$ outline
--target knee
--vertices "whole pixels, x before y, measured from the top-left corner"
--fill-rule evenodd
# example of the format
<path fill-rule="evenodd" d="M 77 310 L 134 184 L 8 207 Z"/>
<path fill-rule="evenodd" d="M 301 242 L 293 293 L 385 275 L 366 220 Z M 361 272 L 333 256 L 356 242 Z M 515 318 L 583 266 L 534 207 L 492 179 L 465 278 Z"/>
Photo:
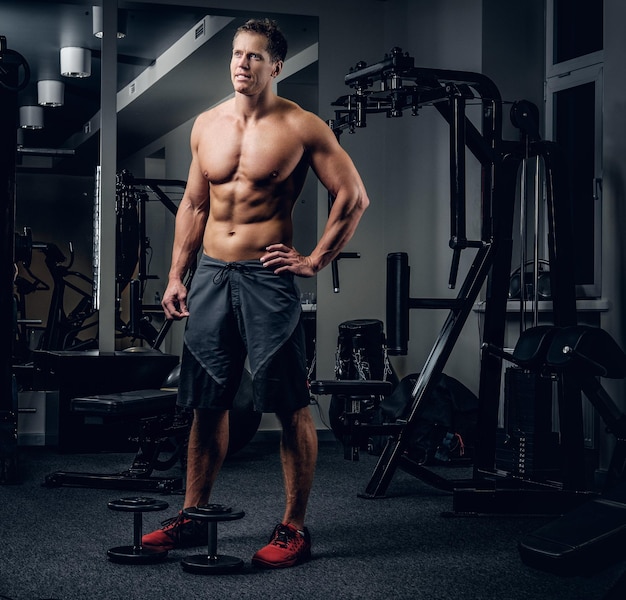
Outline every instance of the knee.
<path fill-rule="evenodd" d="M 289 443 L 290 440 L 312 440 L 316 435 L 316 427 L 312 416 L 308 407 L 293 412 L 277 415 L 281 423 L 283 435 L 282 437 L 283 441 Z"/>
<path fill-rule="evenodd" d="M 228 412 L 220 410 L 196 409 L 195 408 L 193 417 L 192 428 L 203 438 L 211 437 L 220 431 L 221 428 L 228 425 Z"/>
<path fill-rule="evenodd" d="M 275 413 L 280 422 L 283 429 L 296 428 L 301 425 L 313 421 L 310 413 L 309 406 L 290 412 L 283 412 Z"/>

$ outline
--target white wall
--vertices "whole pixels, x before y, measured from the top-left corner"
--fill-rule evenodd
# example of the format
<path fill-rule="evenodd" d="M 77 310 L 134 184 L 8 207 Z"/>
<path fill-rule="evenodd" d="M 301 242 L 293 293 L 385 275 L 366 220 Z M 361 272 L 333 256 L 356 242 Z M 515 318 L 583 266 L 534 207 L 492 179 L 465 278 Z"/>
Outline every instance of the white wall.
<path fill-rule="evenodd" d="M 449 247 L 450 223 L 449 127 L 434 107 L 424 107 L 416 118 L 408 113 L 400 119 L 387 119 L 384 125 L 386 134 L 385 179 L 386 193 L 385 252 L 408 252 L 411 269 L 411 297 L 429 297 L 444 298 L 457 296 L 458 289 L 448 290 L 452 253 Z M 416 2 L 394 3 L 389 5 L 390 13 L 385 34 L 388 48 L 399 46 L 413 57 L 418 67 L 481 72 L 482 41 L 481 3 L 452 0 L 436 3 L 421 0 Z M 399 375 L 420 371 L 448 313 L 440 310 L 411 310 L 409 352 L 408 356 L 392 359 Z M 477 392 L 478 349 L 477 324 L 475 318 L 471 315 L 445 369 L 447 373 L 460 379 Z M 475 159 L 468 152 L 466 191 L 467 195 L 468 239 L 479 239 L 480 173 Z M 457 283 L 461 283 L 474 251 L 468 250 L 463 252 Z"/>

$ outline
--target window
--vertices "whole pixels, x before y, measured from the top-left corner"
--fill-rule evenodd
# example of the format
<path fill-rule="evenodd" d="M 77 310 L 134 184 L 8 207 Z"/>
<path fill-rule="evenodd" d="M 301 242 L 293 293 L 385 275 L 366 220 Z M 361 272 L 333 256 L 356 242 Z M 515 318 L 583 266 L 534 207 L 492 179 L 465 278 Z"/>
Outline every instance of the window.
<path fill-rule="evenodd" d="M 572 2 L 572 0 L 553 0 L 551 4 L 553 9 L 552 20 L 552 27 L 553 37 L 551 46 L 552 50 L 552 59 L 551 64 L 556 65 L 569 62 L 575 59 L 583 59 L 603 49 L 603 0 L 590 0 L 579 2 Z"/>
<path fill-rule="evenodd" d="M 548 4 L 547 25 L 546 138 L 557 142 L 565 153 L 569 171 L 569 187 L 572 198 L 572 213 L 574 229 L 574 246 L 575 276 L 578 297 L 592 298 L 601 296 L 601 183 L 602 161 L 601 147 L 602 139 L 602 12 L 602 0 L 589 0 L 583 3 L 574 3 L 567 0 L 550 0 Z"/>

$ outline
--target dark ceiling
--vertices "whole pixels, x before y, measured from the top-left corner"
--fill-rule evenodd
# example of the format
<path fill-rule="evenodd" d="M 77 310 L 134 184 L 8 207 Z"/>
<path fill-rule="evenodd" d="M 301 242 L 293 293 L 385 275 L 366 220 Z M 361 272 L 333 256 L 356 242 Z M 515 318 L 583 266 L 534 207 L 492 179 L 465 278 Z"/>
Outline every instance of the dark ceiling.
<path fill-rule="evenodd" d="M 30 82 L 18 95 L 18 106 L 37 104 L 37 82 L 42 79 L 55 79 L 65 82 L 65 98 L 63 107 L 44 107 L 44 128 L 39 130 L 19 130 L 18 143 L 24 147 L 18 157 L 18 168 L 46 168 L 59 172 L 92 174 L 98 161 L 98 135 L 93 135 L 73 148 L 75 155 L 67 158 L 40 159 L 42 167 L 30 163 L 32 150 L 52 150 L 76 146 L 69 141 L 79 137 L 87 122 L 97 114 L 100 106 L 101 40 L 93 36 L 92 3 L 78 0 L 59 2 L 36 0 L 3 0 L 0 4 L 0 36 L 5 36 L 8 48 L 21 54 L 30 68 Z M 124 118 L 118 113 L 118 159 L 132 153 L 153 139 L 212 105 L 207 82 L 218 81 L 230 86 L 227 69 L 229 46 L 234 28 L 247 17 L 261 15 L 180 5 L 152 4 L 148 2 L 124 2 L 120 0 L 117 5 L 126 17 L 126 37 L 118 41 L 118 91 L 132 82 L 160 56 L 207 15 L 233 16 L 236 20 L 216 37 L 218 51 L 207 49 L 204 55 L 198 52 L 192 70 L 181 71 L 160 86 L 155 86 Z M 317 20 L 311 17 L 268 15 L 277 19 L 290 44 L 290 55 L 317 41 Z M 68 45 L 84 47 L 92 50 L 91 76 L 86 78 L 69 78 L 60 76 L 59 59 L 60 48 Z"/>

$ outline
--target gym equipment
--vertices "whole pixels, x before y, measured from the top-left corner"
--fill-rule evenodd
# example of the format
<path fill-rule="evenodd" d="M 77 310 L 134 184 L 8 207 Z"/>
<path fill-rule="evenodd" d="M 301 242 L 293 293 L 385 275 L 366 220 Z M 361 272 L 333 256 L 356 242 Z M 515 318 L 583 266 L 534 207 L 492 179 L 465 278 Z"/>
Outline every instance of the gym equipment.
<path fill-rule="evenodd" d="M 115 511 L 132 512 L 134 517 L 133 538 L 133 545 L 121 546 L 112 548 L 107 551 L 107 557 L 113 562 L 128 564 L 149 564 L 163 560 L 168 554 L 168 550 L 159 550 L 142 546 L 142 516 L 144 512 L 162 511 L 169 507 L 167 502 L 146 497 L 132 497 L 115 500 L 108 502 L 108 508 Z"/>
<path fill-rule="evenodd" d="M 116 351 L 112 352 L 101 352 L 96 350 L 78 351 L 35 351 L 34 356 L 32 389 L 39 390 L 58 391 L 58 437 L 57 444 L 60 451 L 133 451 L 137 446 L 129 444 L 128 438 L 137 434 L 135 419 L 115 418 L 102 418 L 102 414 L 91 419 L 73 410 L 72 401 L 76 398 L 119 393 L 137 390 L 159 390 L 166 377 L 179 362 L 178 356 L 163 353 L 157 350 L 148 350 L 141 352 Z"/>
<path fill-rule="evenodd" d="M 518 267 L 511 273 L 509 291 L 509 299 L 518 299 L 522 298 L 522 294 L 521 290 L 524 289 L 523 300 L 551 300 L 550 280 L 549 265 L 548 261 L 542 260 L 537 261 L 538 271 L 530 270 L 529 267 L 534 267 L 534 261 L 525 261 L 524 268 Z M 531 284 L 525 283 L 531 275 L 533 276 Z"/>
<path fill-rule="evenodd" d="M 151 250 L 146 232 L 146 204 L 154 195 L 174 216 L 178 208 L 160 186 L 172 186 L 184 188 L 185 182 L 177 180 L 158 180 L 136 179 L 126 170 L 117 175 L 116 196 L 116 214 L 117 220 L 116 243 L 116 328 L 118 337 L 130 337 L 134 340 L 147 341 L 154 350 L 159 348 L 171 326 L 171 321 L 165 321 L 158 331 L 151 323 L 153 314 L 163 314 L 160 304 L 143 304 L 143 292 L 147 280 L 157 278 L 148 273 L 148 254 Z M 45 263 L 53 282 L 52 291 L 47 319 L 37 349 L 49 351 L 60 350 L 84 350 L 97 348 L 97 338 L 83 340 L 76 337 L 82 332 L 98 325 L 94 303 L 94 280 L 72 269 L 74 258 L 74 247 L 69 243 L 69 260 L 55 244 L 33 241 L 32 232 L 26 227 L 22 235 L 15 234 L 15 258 L 32 278 L 32 283 L 20 277 L 16 283 L 19 294 L 19 311 L 24 325 L 33 325 L 24 319 L 26 311 L 25 296 L 35 291 L 50 289 L 29 270 L 33 250 L 41 251 L 45 256 Z M 121 317 L 122 292 L 130 286 L 129 322 L 125 324 Z M 66 306 L 69 302 L 65 295 L 69 289 L 79 298 L 72 310 L 67 311 Z M 23 348 L 26 334 L 22 327 L 19 333 Z M 187 277 L 188 286 L 193 273 L 191 268 Z M 137 278 L 132 277 L 137 269 Z"/>
<path fill-rule="evenodd" d="M 71 400 L 72 413 L 85 419 L 109 421 L 117 428 L 125 422 L 132 422 L 138 430 L 131 438 L 139 446 L 130 468 L 120 473 L 87 473 L 58 471 L 46 476 L 44 484 L 49 487 L 67 486 L 142 491 L 157 491 L 161 493 L 169 493 L 181 490 L 183 485 L 182 477 L 162 476 L 152 476 L 153 471 L 167 471 L 179 461 L 183 467 L 186 459 L 187 440 L 192 417 L 191 412 L 178 412 L 176 408 L 177 389 L 180 365 L 177 365 L 166 379 L 161 389 L 149 389 L 80 397 Z M 251 375 L 246 370 L 233 404 L 229 421 L 229 456 L 240 450 L 252 439 L 258 428 L 263 414 L 252 410 L 252 388 Z"/>
<path fill-rule="evenodd" d="M 519 265 L 510 276 L 509 299 L 519 298 L 521 331 L 526 327 L 526 300 L 532 300 L 533 316 L 533 327 L 538 325 L 538 301 L 550 299 L 550 285 L 549 262 L 540 258 L 541 246 L 540 216 L 541 212 L 541 157 L 534 153 L 526 152 L 521 161 L 520 171 L 519 256 Z M 523 100 L 513 103 L 510 112 L 511 121 L 522 133 L 522 138 L 536 144 L 541 138 L 539 133 L 540 119 L 538 107 L 527 101 Z M 527 260 L 529 233 L 528 221 L 533 217 L 532 260 Z M 532 186 L 533 191 L 531 208 L 529 190 Z"/>
<path fill-rule="evenodd" d="M 13 483 L 18 480 L 17 465 L 17 419 L 15 382 L 11 367 L 11 358 L 13 354 L 14 326 L 14 301 L 13 296 L 14 268 L 13 251 L 15 218 L 14 209 L 15 175 L 17 136 L 18 92 L 26 86 L 30 79 L 30 69 L 28 63 L 21 54 L 8 48 L 6 36 L 0 36 L 0 118 L 0 217 L 3 225 L 0 229 L 0 356 L 2 356 L 2 368 L 0 372 L 0 483 Z"/>
<path fill-rule="evenodd" d="M 553 409 L 553 380 L 542 373 L 513 367 L 505 369 L 504 402 L 503 408 L 504 426 L 499 432 L 499 442 L 496 448 L 496 468 L 508 472 L 513 477 L 538 481 L 558 480 L 560 461 L 560 442 L 565 440 L 560 439 L 559 432 L 554 430 L 552 415 Z"/>
<path fill-rule="evenodd" d="M 550 332 L 551 340 L 544 354 L 544 370 L 559 377 L 570 375 L 600 415 L 609 431 L 615 435 L 616 441 L 603 492 L 600 497 L 593 498 L 556 520 L 525 536 L 518 545 L 521 558 L 525 564 L 544 570 L 570 575 L 594 571 L 626 556 L 626 415 L 622 413 L 601 385 L 599 378 L 623 379 L 626 375 L 626 355 L 606 331 L 588 326 L 573 326 L 562 328 L 555 328 Z"/>
<path fill-rule="evenodd" d="M 531 156 L 540 156 L 545 167 L 549 238 L 550 287 L 556 326 L 576 324 L 576 303 L 573 271 L 567 260 L 573 246 L 571 218 L 563 155 L 554 143 L 540 140 L 535 133 L 534 112 L 523 107 L 512 114 L 514 125 L 522 132 L 518 142 L 502 140 L 502 100 L 498 89 L 489 78 L 477 73 L 415 67 L 413 58 L 396 47 L 378 63 L 370 66 L 360 61 L 345 77 L 345 83 L 355 92 L 337 99 L 334 105 L 339 106 L 331 125 L 336 132 L 366 127 L 368 114 L 384 113 L 388 118 L 400 118 L 406 108 L 415 116 L 424 106 L 432 106 L 448 122 L 450 133 L 450 246 L 452 253 L 449 288 L 456 288 L 461 252 L 470 249 L 475 253 L 456 298 L 410 298 L 410 273 L 407 254 L 390 253 L 387 264 L 387 320 L 388 350 L 390 354 L 407 354 L 410 309 L 443 309 L 449 312 L 411 394 L 412 406 L 405 421 L 392 424 L 389 438 L 362 497 L 383 498 L 397 467 L 454 494 L 456 510 L 460 512 L 514 512 L 528 506 L 542 513 L 552 504 L 560 505 L 566 497 L 546 495 L 545 506 L 519 501 L 531 492 L 537 496 L 545 491 L 543 487 L 502 477 L 495 468 L 496 439 L 503 358 L 494 353 L 482 352 L 480 373 L 478 429 L 472 480 L 447 480 L 408 459 L 405 452 L 414 430 L 420 403 L 432 393 L 459 336 L 486 282 L 483 340 L 486 345 L 503 349 L 512 254 L 512 234 L 518 173 L 523 161 Z M 468 240 L 466 233 L 465 186 L 466 148 L 477 158 L 481 172 L 481 220 L 480 239 Z M 583 460 L 582 415 L 576 414 L 575 404 L 571 403 L 571 415 L 562 414 L 561 423 L 570 439 L 579 441 L 564 477 L 567 487 L 578 488 L 577 472 Z M 337 393 L 347 382 L 323 382 L 311 383 L 312 393 Z M 478 129 L 467 117 L 465 110 L 468 101 L 482 105 L 482 120 Z M 569 393 L 571 386 L 563 377 L 562 388 Z M 350 389 L 358 395 L 359 385 Z"/>
<path fill-rule="evenodd" d="M 336 377 L 340 380 L 389 380 L 391 384 L 397 383 L 397 379 L 393 373 L 388 359 L 382 321 L 374 319 L 359 319 L 344 322 L 339 325 L 335 370 Z M 332 396 L 329 408 L 329 415 L 331 427 L 337 439 L 343 443 L 345 459 L 359 461 L 359 451 L 368 449 L 369 442 L 368 438 L 358 439 L 352 435 L 352 423 L 357 422 L 366 422 L 370 424 L 377 418 L 381 395 L 366 395 L 362 393 L 355 395 L 337 393 Z"/>
<path fill-rule="evenodd" d="M 73 412 L 94 418 L 116 417 L 120 419 L 139 419 L 138 450 L 129 469 L 121 473 L 112 474 L 67 472 L 59 471 L 46 476 L 44 484 L 48 487 L 66 486 L 122 489 L 140 491 L 155 491 L 166 493 L 182 490 L 182 477 L 151 477 L 153 470 L 167 470 L 183 457 L 189 428 L 189 421 L 175 416 L 176 392 L 164 390 L 140 390 L 138 391 L 78 398 L 72 400 L 72 408 Z M 169 452 L 169 457 L 164 460 L 160 458 L 164 452 Z"/>
<path fill-rule="evenodd" d="M 335 371 L 338 379 L 374 379 L 385 380 L 388 376 L 392 375 L 391 368 L 387 355 L 385 338 L 382 321 L 374 319 L 358 319 L 343 322 L 339 326 Z"/>
<path fill-rule="evenodd" d="M 557 479 L 558 461 L 554 461 L 554 455 L 561 452 L 558 447 L 558 434 L 552 430 L 552 407 L 553 381 L 544 368 L 546 354 L 557 328 L 548 325 L 532 327 L 522 332 L 517 342 L 513 354 L 509 354 L 489 345 L 483 345 L 483 351 L 492 353 L 515 365 L 505 370 L 504 428 L 500 433 L 500 443 L 496 449 L 496 467 L 522 479 L 547 481 Z M 567 436 L 561 439 L 565 452 L 568 440 Z"/>
<path fill-rule="evenodd" d="M 173 322 L 166 319 L 158 330 L 152 324 L 152 315 L 157 314 L 162 315 L 162 308 L 159 303 L 145 304 L 143 299 L 146 282 L 157 277 L 149 274 L 149 254 L 152 250 L 146 228 L 146 215 L 148 203 L 156 199 L 175 217 L 178 207 L 162 188 L 166 186 L 178 188 L 183 192 L 186 185 L 186 181 L 162 179 L 144 179 L 136 178 L 127 170 L 122 170 L 116 176 L 116 212 L 117 224 L 116 247 L 116 306 L 118 313 L 118 322 L 117 326 L 121 336 L 128 336 L 134 339 L 144 340 L 153 348 L 158 349 L 170 328 Z M 129 320 L 125 324 L 119 315 L 123 291 L 129 287 Z M 186 276 L 185 285 L 189 287 L 195 268 L 193 263 Z"/>
<path fill-rule="evenodd" d="M 245 515 L 245 511 L 236 510 L 220 504 L 208 504 L 184 509 L 183 514 L 190 519 L 208 523 L 208 532 L 207 553 L 188 556 L 182 559 L 181 564 L 184 571 L 199 574 L 222 574 L 237 571 L 243 567 L 243 559 L 217 553 L 217 523 L 242 519 Z"/>
<path fill-rule="evenodd" d="M 23 234 L 15 233 L 15 263 L 21 263 L 23 268 L 31 278 L 31 281 L 18 274 L 16 275 L 14 285 L 15 292 L 16 326 L 13 349 L 13 367 L 20 369 L 27 369 L 32 356 L 30 338 L 31 328 L 37 327 L 41 328 L 43 321 L 39 319 L 27 319 L 26 297 L 30 294 L 37 291 L 48 291 L 50 286 L 30 271 L 33 247 L 32 232 L 29 227 L 24 227 Z"/>
<path fill-rule="evenodd" d="M 32 242 L 32 234 L 26 228 L 24 235 L 25 241 L 20 242 L 21 246 L 30 245 L 30 249 L 41 251 L 45 257 L 45 264 L 53 280 L 52 291 L 46 322 L 37 349 L 50 351 L 59 350 L 81 350 L 96 349 L 97 341 L 94 337 L 82 340 L 77 336 L 84 331 L 97 327 L 97 320 L 91 319 L 96 313 L 93 304 L 93 280 L 81 273 L 72 269 L 75 256 L 73 244 L 69 243 L 69 260 L 55 243 Z M 30 256 L 27 260 L 22 262 L 24 268 L 34 280 L 34 285 L 26 289 L 26 293 L 48 288 L 40 286 L 40 280 L 30 272 Z M 65 294 L 69 288 L 79 299 L 68 312 L 64 306 L 69 302 Z M 23 317 L 25 313 L 25 300 L 21 299 Z"/>

